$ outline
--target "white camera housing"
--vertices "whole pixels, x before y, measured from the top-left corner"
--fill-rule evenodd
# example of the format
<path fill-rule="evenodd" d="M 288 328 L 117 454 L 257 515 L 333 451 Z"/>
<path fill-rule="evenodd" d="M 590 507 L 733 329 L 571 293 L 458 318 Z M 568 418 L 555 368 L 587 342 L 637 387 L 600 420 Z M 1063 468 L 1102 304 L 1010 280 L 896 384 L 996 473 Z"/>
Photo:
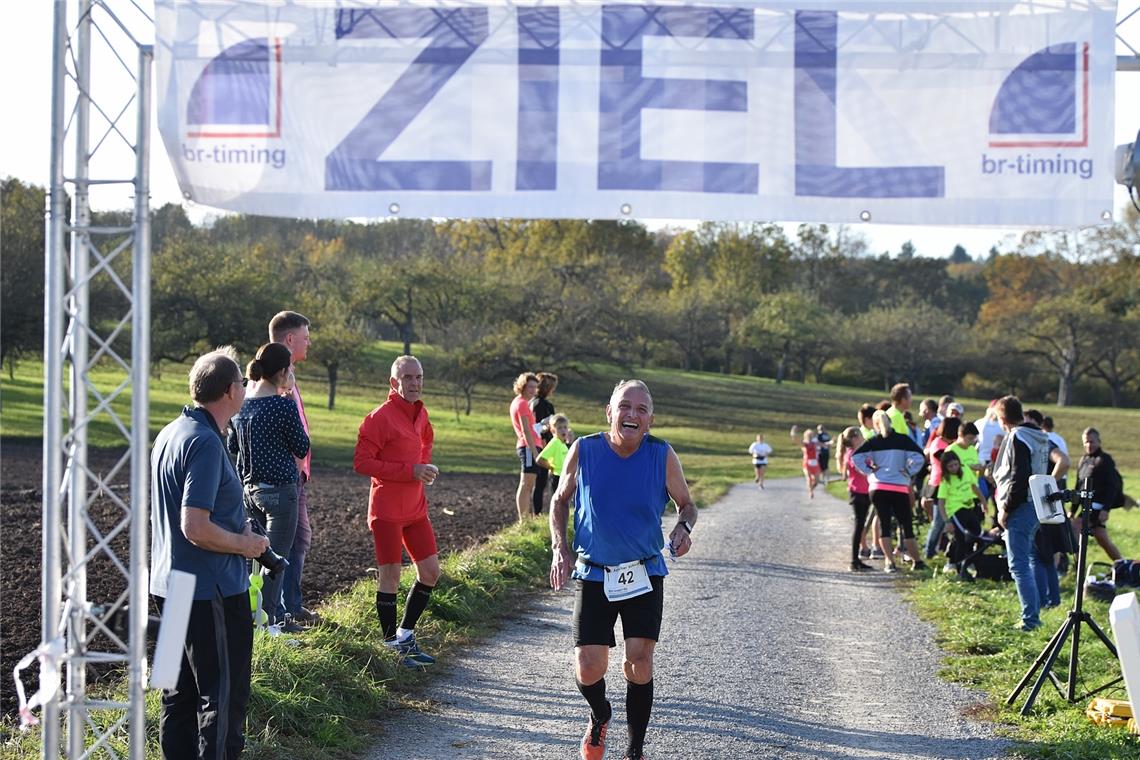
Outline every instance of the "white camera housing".
<path fill-rule="evenodd" d="M 1049 496 L 1059 491 L 1055 479 L 1049 475 L 1037 474 L 1029 477 L 1029 489 L 1039 522 L 1043 524 L 1062 524 L 1065 520 L 1065 514 L 1063 502 L 1059 500 L 1053 501 L 1048 500 Z"/>

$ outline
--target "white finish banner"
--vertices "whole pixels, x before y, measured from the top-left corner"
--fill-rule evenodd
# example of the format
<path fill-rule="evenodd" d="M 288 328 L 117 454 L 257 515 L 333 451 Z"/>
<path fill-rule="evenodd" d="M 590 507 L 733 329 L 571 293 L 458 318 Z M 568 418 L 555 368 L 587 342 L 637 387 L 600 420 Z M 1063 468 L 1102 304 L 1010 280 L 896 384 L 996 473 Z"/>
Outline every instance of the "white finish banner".
<path fill-rule="evenodd" d="M 157 84 L 161 133 L 185 196 L 197 202 L 240 212 L 295 217 L 507 217 L 636 218 L 1058 226 L 1097 224 L 1112 207 L 1115 2 L 921 0 L 679 3 L 507 2 L 353 2 L 157 0 Z"/>

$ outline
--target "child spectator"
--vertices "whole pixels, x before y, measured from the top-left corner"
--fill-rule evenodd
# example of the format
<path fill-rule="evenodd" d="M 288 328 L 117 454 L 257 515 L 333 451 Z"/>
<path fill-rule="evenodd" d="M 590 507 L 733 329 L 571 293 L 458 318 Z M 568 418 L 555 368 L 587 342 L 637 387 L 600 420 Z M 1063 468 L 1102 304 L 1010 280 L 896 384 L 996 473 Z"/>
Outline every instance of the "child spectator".
<path fill-rule="evenodd" d="M 568 450 L 574 439 L 568 418 L 561 414 L 557 414 L 548 419 L 547 427 L 555 434 L 538 455 L 537 464 L 550 472 L 554 492 L 557 491 L 559 479 L 562 473 L 564 463 Z"/>
<path fill-rule="evenodd" d="M 848 483 L 849 503 L 853 509 L 854 525 L 851 548 L 850 571 L 857 572 L 872 570 L 871 566 L 861 561 L 861 557 L 870 555 L 865 536 L 867 517 L 871 505 L 867 478 L 851 463 L 851 454 L 865 443 L 859 428 L 849 426 L 841 434 L 838 447 L 837 462 L 840 468 L 845 474 Z"/>

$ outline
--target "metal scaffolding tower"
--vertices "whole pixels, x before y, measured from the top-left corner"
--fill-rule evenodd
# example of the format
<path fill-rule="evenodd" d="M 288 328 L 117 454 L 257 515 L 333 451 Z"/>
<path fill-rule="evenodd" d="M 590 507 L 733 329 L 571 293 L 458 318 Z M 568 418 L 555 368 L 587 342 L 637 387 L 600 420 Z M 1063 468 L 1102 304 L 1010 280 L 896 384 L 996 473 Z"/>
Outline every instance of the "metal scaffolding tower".
<path fill-rule="evenodd" d="M 153 27 L 153 18 L 134 0 L 54 0 L 50 184 L 45 255 L 42 642 L 64 642 L 62 690 L 43 707 L 43 758 L 80 758 L 98 754 L 143 758 L 145 751 L 144 689 L 146 672 L 148 472 L 148 371 L 150 360 L 150 261 L 149 170 L 152 46 L 138 42 L 139 30 Z M 113 184 L 134 186 L 134 208 L 128 218 L 94 224 L 90 207 L 91 190 Z M 1140 72 L 1140 1 L 1117 15 L 1118 72 Z M 89 665 L 119 665 L 129 674 L 126 700 L 94 697 L 87 692 L 86 670 Z M 122 591 L 94 605 L 87 595 L 88 567 L 122 578 Z M 133 152 L 134 177 L 99 174 L 99 156 L 117 149 Z M 116 447 L 120 453 L 111 464 L 96 468 L 89 463 L 88 448 L 95 435 L 100 447 Z M 132 95 L 126 103 L 113 102 L 121 90 L 104 87 L 115 74 L 133 79 Z M 128 635 L 124 638 L 111 622 L 128 609 Z M 74 24 L 69 26 L 68 6 L 77 8 Z"/>
<path fill-rule="evenodd" d="M 146 669 L 148 470 L 148 401 L 150 256 L 149 153 L 152 46 L 139 43 L 127 22 L 103 0 L 55 0 L 53 29 L 51 167 L 45 256 L 42 641 L 64 643 L 62 692 L 43 707 L 43 756 L 80 758 L 96 752 L 142 758 L 145 750 L 144 682 Z M 90 207 L 91 191 L 103 185 L 132 184 L 135 204 L 129 217 L 94 223 Z M 87 692 L 86 675 L 89 665 L 125 667 L 129 683 L 126 699 L 98 698 Z M 112 574 L 122 591 L 94 606 L 87 593 L 88 569 Z M 101 156 L 126 149 L 134 155 L 132 178 L 99 173 Z M 109 467 L 91 467 L 88 446 L 96 435 L 100 444 L 121 447 L 122 453 Z M 136 83 L 126 104 L 104 95 L 110 82 L 125 73 Z M 111 623 L 129 609 L 129 634 L 124 637 Z M 78 12 L 74 24 L 69 26 L 68 7 L 74 4 Z M 145 13 L 132 1 L 133 13 Z"/>

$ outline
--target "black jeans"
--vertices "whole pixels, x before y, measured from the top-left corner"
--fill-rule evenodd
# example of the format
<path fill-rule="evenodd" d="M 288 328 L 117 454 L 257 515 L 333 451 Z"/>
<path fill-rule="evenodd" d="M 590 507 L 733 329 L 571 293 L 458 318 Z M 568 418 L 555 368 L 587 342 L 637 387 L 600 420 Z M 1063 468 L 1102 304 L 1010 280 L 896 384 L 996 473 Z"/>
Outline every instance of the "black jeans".
<path fill-rule="evenodd" d="M 543 467 L 539 467 L 536 475 L 535 486 L 532 497 L 532 510 L 534 515 L 541 514 L 543 510 L 545 493 L 550 471 Z"/>
<path fill-rule="evenodd" d="M 249 594 L 244 592 L 238 595 L 193 601 L 191 609 L 181 667 L 176 687 L 163 693 L 160 726 L 160 741 L 164 760 L 216 760 L 233 760 L 239 757 L 244 747 L 244 726 L 250 691 L 253 632 Z M 161 611 L 164 600 L 156 596 L 157 605 Z"/>
<path fill-rule="evenodd" d="M 863 533 L 868 513 L 871 507 L 871 501 L 868 493 L 857 493 L 849 491 L 849 503 L 853 509 L 854 521 L 854 530 L 852 539 L 851 562 L 859 561 L 859 551 L 861 547 Z"/>

